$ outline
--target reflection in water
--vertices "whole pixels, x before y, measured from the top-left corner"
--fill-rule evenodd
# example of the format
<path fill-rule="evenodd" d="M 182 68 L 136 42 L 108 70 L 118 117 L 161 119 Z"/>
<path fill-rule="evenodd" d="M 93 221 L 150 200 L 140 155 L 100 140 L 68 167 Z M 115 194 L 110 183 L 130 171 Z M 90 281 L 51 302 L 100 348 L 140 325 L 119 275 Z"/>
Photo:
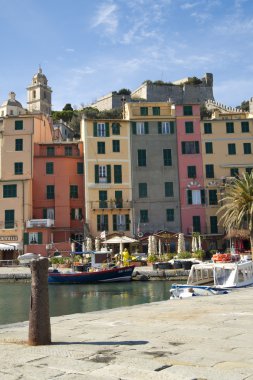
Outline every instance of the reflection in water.
<path fill-rule="evenodd" d="M 91 284 L 89 285 L 49 285 L 50 309 L 50 316 L 57 316 L 77 313 L 81 313 L 113 308 L 165 300 L 169 299 L 169 283 L 166 281 L 155 281 L 143 282 L 131 281 L 133 282 L 119 283 Z M 0 289 L 0 324 L 5 324 L 28 320 L 29 318 L 30 296 L 30 284 L 21 284 L 1 284 Z"/>

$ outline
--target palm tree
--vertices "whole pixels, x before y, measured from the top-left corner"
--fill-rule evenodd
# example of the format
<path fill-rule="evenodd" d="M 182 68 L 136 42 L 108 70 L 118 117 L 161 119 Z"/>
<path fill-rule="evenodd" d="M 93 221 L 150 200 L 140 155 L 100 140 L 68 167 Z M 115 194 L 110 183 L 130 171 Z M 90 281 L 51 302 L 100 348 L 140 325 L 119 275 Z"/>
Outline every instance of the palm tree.
<path fill-rule="evenodd" d="M 223 224 L 224 228 L 228 231 L 233 228 L 238 229 L 245 227 L 249 230 L 250 236 L 251 254 L 253 260 L 253 171 L 251 174 L 245 173 L 242 174 L 242 177 L 235 178 L 232 182 L 225 185 L 225 190 L 224 195 L 221 200 L 222 204 L 218 212 L 218 213 L 222 214 L 219 222 Z"/>

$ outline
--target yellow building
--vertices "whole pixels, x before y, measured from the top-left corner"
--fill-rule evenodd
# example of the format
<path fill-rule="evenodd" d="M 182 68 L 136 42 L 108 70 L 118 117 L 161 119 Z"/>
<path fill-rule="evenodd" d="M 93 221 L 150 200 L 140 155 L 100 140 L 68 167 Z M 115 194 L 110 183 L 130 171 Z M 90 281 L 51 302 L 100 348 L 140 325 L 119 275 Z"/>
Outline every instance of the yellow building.
<path fill-rule="evenodd" d="M 206 233 L 212 243 L 210 248 L 220 248 L 224 242 L 222 239 L 224 232 L 223 227 L 218 224 L 219 220 L 219 216 L 217 212 L 220 206 L 219 200 L 221 197 L 225 183 L 246 171 L 250 172 L 253 167 L 252 151 L 253 135 L 253 117 L 247 112 L 223 111 L 215 110 L 210 119 L 203 120 L 201 124 L 202 145 L 203 168 L 206 193 L 206 219 L 207 229 Z"/>
<path fill-rule="evenodd" d="M 119 231 L 132 236 L 132 226 L 131 195 L 132 191 L 131 176 L 130 151 L 129 122 L 122 120 L 91 120 L 83 118 L 81 122 L 81 138 L 84 144 L 84 168 L 85 196 L 86 222 L 90 229 L 90 233 L 95 237 L 100 235 L 104 230 L 108 234 Z"/>
<path fill-rule="evenodd" d="M 34 143 L 52 141 L 52 132 L 50 123 L 47 117 L 41 114 L 17 114 L 15 111 L 13 116 L 7 115 L 0 119 L 0 219 L 0 260 L 11 259 L 17 255 L 17 250 L 23 250 L 23 237 L 25 222 L 32 218 L 32 189 L 33 167 L 33 151 Z"/>

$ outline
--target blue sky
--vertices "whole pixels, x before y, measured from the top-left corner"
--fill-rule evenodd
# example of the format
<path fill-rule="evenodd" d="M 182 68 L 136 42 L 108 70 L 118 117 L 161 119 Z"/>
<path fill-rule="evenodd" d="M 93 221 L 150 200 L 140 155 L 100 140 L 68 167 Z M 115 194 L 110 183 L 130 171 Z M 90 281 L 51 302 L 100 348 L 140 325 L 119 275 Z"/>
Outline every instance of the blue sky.
<path fill-rule="evenodd" d="M 18 100 L 26 107 L 26 89 L 40 64 L 53 90 L 52 101 L 54 110 L 61 110 L 67 102 L 78 107 L 82 104 L 88 104 L 97 98 L 112 91 L 124 88 L 135 89 L 146 79 L 172 81 L 189 76 L 203 77 L 206 72 L 214 73 L 214 95 L 216 100 L 227 105 L 234 106 L 253 96 L 253 0 L 86 0 L 42 0 L 0 0 L 1 57 L 0 62 L 0 104 L 4 101 L 10 91 L 15 91 Z"/>

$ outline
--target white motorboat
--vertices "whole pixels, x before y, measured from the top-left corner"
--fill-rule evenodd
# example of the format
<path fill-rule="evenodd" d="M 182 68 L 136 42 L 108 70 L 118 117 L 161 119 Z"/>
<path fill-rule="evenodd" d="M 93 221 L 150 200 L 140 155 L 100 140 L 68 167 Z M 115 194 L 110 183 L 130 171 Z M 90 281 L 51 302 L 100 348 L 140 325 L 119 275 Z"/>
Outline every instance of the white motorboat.
<path fill-rule="evenodd" d="M 240 262 L 208 263 L 202 263 L 192 266 L 188 278 L 187 284 L 173 284 L 170 291 L 171 293 L 171 298 L 187 298 L 196 295 L 211 295 L 224 294 L 224 291 L 235 288 L 240 288 L 253 285 L 253 261 L 242 261 Z"/>

